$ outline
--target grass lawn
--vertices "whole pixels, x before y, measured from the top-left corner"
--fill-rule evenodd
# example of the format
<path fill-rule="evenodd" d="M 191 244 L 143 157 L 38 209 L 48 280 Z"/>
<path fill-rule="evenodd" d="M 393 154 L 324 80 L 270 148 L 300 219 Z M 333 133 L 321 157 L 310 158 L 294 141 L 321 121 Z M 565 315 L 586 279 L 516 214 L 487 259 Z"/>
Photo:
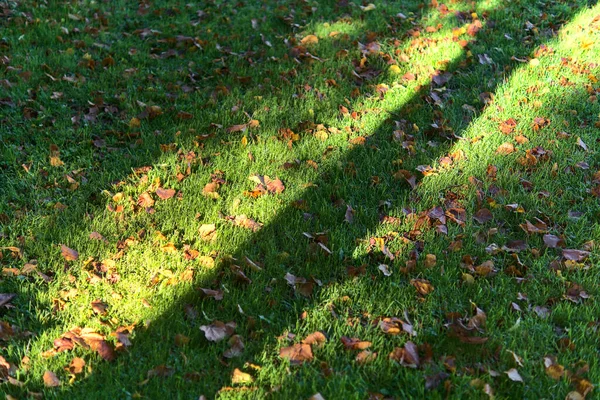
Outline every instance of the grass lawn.
<path fill-rule="evenodd" d="M 348 399 L 423 398 L 572 399 L 595 398 L 600 384 L 600 202 L 600 6 L 579 0 L 383 1 L 201 1 L 197 2 L 101 0 L 43 1 L 0 1 L 0 391 L 9 399 L 180 399 L 215 398 Z"/>

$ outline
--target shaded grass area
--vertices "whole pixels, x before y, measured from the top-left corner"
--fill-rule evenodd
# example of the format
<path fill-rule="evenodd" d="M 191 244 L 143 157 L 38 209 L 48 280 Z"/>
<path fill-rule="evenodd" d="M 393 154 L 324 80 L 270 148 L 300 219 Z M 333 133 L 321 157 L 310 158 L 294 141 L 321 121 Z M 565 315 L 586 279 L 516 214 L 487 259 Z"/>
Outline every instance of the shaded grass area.
<path fill-rule="evenodd" d="M 1 335 L 5 359 L 16 366 L 12 374 L 26 386 L 2 385 L 14 397 L 42 391 L 48 397 L 190 397 L 198 396 L 307 398 L 319 391 L 325 398 L 485 396 L 486 384 L 501 398 L 563 397 L 598 381 L 596 276 L 595 271 L 598 204 L 595 189 L 597 121 L 597 11 L 582 3 L 521 1 L 433 4 L 387 2 L 367 12 L 354 3 L 257 2 L 238 5 L 217 2 L 192 5 L 156 2 L 137 11 L 128 2 L 55 4 L 33 10 L 28 3 L 9 3 L 10 18 L 4 22 L 2 120 L 1 196 L 2 236 L 3 256 L 2 292 L 18 294 L 1 319 L 20 333 Z M 61 334 L 78 325 L 106 334 L 132 324 L 131 344 L 112 363 L 81 347 L 48 358 L 41 356 Z M 222 357 L 228 342 L 210 343 L 199 328 L 216 320 L 236 322 L 246 349 L 232 360 Z M 315 359 L 298 367 L 278 357 L 279 350 L 317 331 L 325 333 L 328 342 L 312 349 Z M 488 317 L 476 335 L 488 341 L 474 345 L 452 335 L 457 316 L 470 319 L 479 307 Z M 432 351 L 417 368 L 407 368 L 387 356 L 409 340 Z M 378 358 L 362 366 L 341 343 L 343 335 L 369 341 Z M 250 197 L 252 173 L 280 178 L 286 187 L 282 193 Z M 387 316 L 411 321 L 417 336 L 385 334 L 376 322 Z M 233 225 L 225 216 L 246 215 L 264 225 L 256 232 Z M 555 381 L 543 368 L 547 354 L 570 372 Z M 88 368 L 71 381 L 64 369 L 76 355 L 85 359 Z M 565 260 L 561 247 L 591 251 L 582 263 Z M 316 280 L 313 290 L 287 284 L 285 274 Z M 42 375 L 50 369 L 63 381 L 61 387 L 44 389 Z M 519 225 L 538 218 L 545 223 L 541 233 L 526 233 Z M 235 367 L 253 375 L 253 383 L 231 384 Z M 215 195 L 202 193 L 212 174 L 224 179 Z M 412 279 L 428 280 L 434 292 L 419 296 Z M 202 241 L 199 228 L 215 223 L 217 239 Z M 563 237 L 564 244 L 550 249 L 541 238 L 544 233 Z M 202 297 L 199 288 L 222 289 L 223 301 Z M 161 201 L 154 192 L 159 187 L 176 189 L 177 196 Z M 61 243 L 79 252 L 78 261 L 64 261 Z M 107 304 L 107 314 L 98 316 L 90 305 L 95 299 Z M 149 210 L 137 203 L 142 192 L 156 200 Z M 491 220 L 480 223 L 472 218 L 482 209 L 490 210 Z M 21 273 L 27 262 L 49 277 Z M 524 382 L 511 381 L 505 372 L 516 367 Z M 439 376 L 439 386 L 427 391 L 425 381 Z M 226 128 L 258 120 L 244 131 Z M 89 239 L 90 232 L 100 232 L 107 241 Z M 236 264 L 253 282 L 239 280 Z M 436 264 L 426 267 L 427 254 L 436 255 Z M 443 225 L 434 207 L 449 215 Z M 386 264 L 392 276 L 382 275 L 379 265 Z M 517 253 L 516 239 L 529 244 Z M 345 220 L 349 205 L 353 210 L 352 223 Z M 591 297 L 582 299 L 574 282 Z M 458 223 L 449 220 L 464 208 Z M 245 257 L 261 265 L 258 272 Z M 521 366 L 509 350 L 522 357 Z M 406 181 L 415 175 L 415 188 Z"/>

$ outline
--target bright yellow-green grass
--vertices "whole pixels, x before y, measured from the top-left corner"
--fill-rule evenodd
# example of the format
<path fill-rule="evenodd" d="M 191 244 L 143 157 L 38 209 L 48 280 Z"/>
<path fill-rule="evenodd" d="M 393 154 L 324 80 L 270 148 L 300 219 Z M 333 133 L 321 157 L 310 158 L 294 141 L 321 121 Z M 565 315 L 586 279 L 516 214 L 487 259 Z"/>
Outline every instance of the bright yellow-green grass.
<path fill-rule="evenodd" d="M 599 345 L 600 141 L 600 7 L 586 1 L 373 1 L 141 1 L 8 1 L 0 2 L 0 392 L 8 398 L 121 399 L 274 398 L 295 399 L 472 398 L 523 399 L 595 398 L 600 382 Z"/>

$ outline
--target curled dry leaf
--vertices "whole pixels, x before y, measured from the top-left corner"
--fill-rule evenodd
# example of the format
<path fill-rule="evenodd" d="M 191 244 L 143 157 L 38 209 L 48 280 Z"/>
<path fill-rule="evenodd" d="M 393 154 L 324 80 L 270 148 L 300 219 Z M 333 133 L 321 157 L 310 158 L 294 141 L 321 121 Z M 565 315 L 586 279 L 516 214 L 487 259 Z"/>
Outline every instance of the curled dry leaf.
<path fill-rule="evenodd" d="M 61 253 L 64 259 L 68 261 L 74 261 L 78 259 L 79 257 L 79 253 L 63 244 L 62 246 L 61 244 Z"/>
<path fill-rule="evenodd" d="M 405 343 L 404 347 L 397 347 L 390 353 L 389 358 L 400 363 L 401 365 L 412 368 L 417 368 L 420 364 L 420 360 L 417 347 L 413 342 L 409 341 Z"/>
<path fill-rule="evenodd" d="M 385 264 L 380 264 L 378 267 L 379 270 L 386 276 L 390 276 L 392 275 L 392 271 L 389 270 L 389 266 Z"/>
<path fill-rule="evenodd" d="M 419 294 L 423 296 L 427 295 L 433 292 L 434 288 L 428 280 L 422 279 L 411 279 L 410 283 L 414 286 Z"/>
<path fill-rule="evenodd" d="M 437 262 L 437 258 L 436 255 L 432 254 L 427 254 L 425 258 L 425 267 L 430 268 L 434 267 L 435 266 Z"/>
<path fill-rule="evenodd" d="M 512 368 L 507 371 L 505 371 L 505 374 L 507 374 L 509 379 L 516 382 L 524 382 L 517 369 L 513 368 Z"/>
<path fill-rule="evenodd" d="M 91 305 L 94 312 L 95 313 L 99 315 L 105 315 L 107 312 L 108 305 L 99 299 L 92 301 Z"/>
<path fill-rule="evenodd" d="M 350 338 L 345 336 L 341 336 L 341 341 L 344 346 L 347 350 L 363 350 L 369 348 L 372 344 L 371 342 L 367 341 L 361 341 L 360 339 L 356 338 Z"/>
<path fill-rule="evenodd" d="M 324 334 L 322 332 L 316 331 L 316 332 L 309 334 L 302 342 L 302 343 L 310 345 L 319 345 L 325 343 L 327 339 L 326 338 Z"/>
<path fill-rule="evenodd" d="M 215 321 L 213 324 L 200 326 L 200 328 L 204 333 L 207 340 L 215 342 L 221 341 L 227 337 L 232 335 L 237 325 L 236 323 L 232 321 L 227 323 L 224 323 L 220 321 Z"/>
<path fill-rule="evenodd" d="M 222 354 L 226 358 L 232 358 L 237 357 L 243 353 L 245 346 L 240 335 L 233 335 L 229 340 L 229 344 L 230 348 L 229 348 Z"/>
<path fill-rule="evenodd" d="M 143 192 L 143 193 L 139 195 L 137 202 L 137 203 L 140 207 L 149 208 L 154 206 L 155 202 L 151 195 L 147 192 Z"/>
<path fill-rule="evenodd" d="M 203 293 L 205 297 L 209 298 L 213 298 L 215 300 L 219 301 L 223 299 L 223 291 L 221 290 L 214 290 L 210 289 L 200 288 L 199 290 Z"/>
<path fill-rule="evenodd" d="M 377 324 L 382 331 L 387 334 L 392 335 L 397 335 L 403 332 L 407 333 L 412 336 L 416 336 L 416 332 L 414 331 L 413 326 L 409 323 L 399 318 L 395 317 L 385 318 L 379 320 Z"/>
<path fill-rule="evenodd" d="M 84 360 L 83 359 L 78 357 L 74 357 L 69 365 L 67 369 L 70 373 L 75 374 L 79 374 L 83 372 L 83 368 L 84 368 L 86 364 Z"/>
<path fill-rule="evenodd" d="M 309 344 L 302 343 L 298 343 L 291 346 L 282 348 L 280 350 L 280 357 L 289 360 L 293 364 L 301 364 L 308 361 L 312 361 L 313 357 L 312 349 Z"/>
<path fill-rule="evenodd" d="M 563 376 L 565 372 L 565 367 L 557 363 L 555 357 L 550 356 L 546 356 L 544 359 L 544 365 L 546 374 L 550 377 L 555 380 L 559 380 Z"/>
<path fill-rule="evenodd" d="M 305 46 L 310 45 L 312 45 L 318 43 L 318 37 L 315 35 L 311 34 L 306 36 L 301 40 L 301 44 Z"/>
<path fill-rule="evenodd" d="M 45 386 L 48 387 L 56 387 L 61 385 L 61 382 L 54 372 L 48 370 L 44 372 L 43 377 L 43 381 Z"/>
<path fill-rule="evenodd" d="M 0 307 L 6 306 L 7 308 L 12 306 L 10 304 L 11 300 L 16 297 L 16 294 L 12 293 L 0 293 Z"/>

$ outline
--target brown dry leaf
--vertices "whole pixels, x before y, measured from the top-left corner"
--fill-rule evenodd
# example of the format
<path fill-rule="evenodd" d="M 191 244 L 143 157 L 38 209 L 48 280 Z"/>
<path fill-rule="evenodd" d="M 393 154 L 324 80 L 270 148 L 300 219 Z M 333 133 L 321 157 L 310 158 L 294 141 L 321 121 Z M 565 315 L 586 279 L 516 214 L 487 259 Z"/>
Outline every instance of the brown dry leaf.
<path fill-rule="evenodd" d="M 62 246 L 61 244 L 61 253 L 64 259 L 68 261 L 74 261 L 78 259 L 79 257 L 79 253 L 63 244 Z"/>
<path fill-rule="evenodd" d="M 310 45 L 318 43 L 318 37 L 315 35 L 311 35 L 313 34 L 305 36 L 301 41 L 301 44 L 307 46 L 305 45 Z"/>
<path fill-rule="evenodd" d="M 203 293 L 205 297 L 213 298 L 215 300 L 219 301 L 223 299 L 223 294 L 224 294 L 222 290 L 214 290 L 202 288 L 198 289 Z"/>
<path fill-rule="evenodd" d="M 524 382 L 517 369 L 513 368 L 512 368 L 507 371 L 503 372 L 506 374 L 507 374 L 509 379 L 516 382 Z"/>
<path fill-rule="evenodd" d="M 107 361 L 111 361 L 115 359 L 116 355 L 113 349 L 110 344 L 103 339 L 97 340 L 85 340 L 92 350 L 97 352 L 103 359 Z"/>
<path fill-rule="evenodd" d="M 240 335 L 233 335 L 229 340 L 229 344 L 230 348 L 226 350 L 222 355 L 226 358 L 232 358 L 237 357 L 242 354 L 243 350 L 244 350 L 245 346 Z"/>
<path fill-rule="evenodd" d="M 104 236 L 97 232 L 91 232 L 89 236 L 90 239 L 95 240 L 99 240 L 106 241 L 106 238 L 105 240 Z"/>
<path fill-rule="evenodd" d="M 497 154 L 504 155 L 508 155 L 516 151 L 513 144 L 508 142 L 504 142 L 506 143 L 501 144 L 496 151 Z"/>
<path fill-rule="evenodd" d="M 0 307 L 6 306 L 7 308 L 12 307 L 14 307 L 9 303 L 13 300 L 12 299 L 16 297 L 16 294 L 14 293 L 0 293 Z"/>
<path fill-rule="evenodd" d="M 209 197 L 215 199 L 219 198 L 219 194 L 217 192 L 220 186 L 221 185 L 217 182 L 210 182 L 205 185 L 202 191 L 202 194 L 207 197 Z"/>
<path fill-rule="evenodd" d="M 316 332 L 309 334 L 302 342 L 302 343 L 310 345 L 315 345 L 315 344 L 319 345 L 325 343 L 327 339 L 326 339 L 325 335 L 321 332 L 317 331 Z"/>
<path fill-rule="evenodd" d="M 563 249 L 563 257 L 567 260 L 579 262 L 584 260 L 589 256 L 590 252 L 582 250 L 570 249 Z"/>
<path fill-rule="evenodd" d="M 239 215 L 235 216 L 227 217 L 228 220 L 232 221 L 234 225 L 248 229 L 252 230 L 253 232 L 257 232 L 262 226 L 262 224 L 257 222 L 253 219 L 249 218 L 245 215 Z"/>
<path fill-rule="evenodd" d="M 287 347 L 281 348 L 279 354 L 281 358 L 287 359 L 293 364 L 301 364 L 307 361 L 312 361 L 313 357 L 311 346 L 309 344 L 300 343 Z"/>
<path fill-rule="evenodd" d="M 377 353 L 366 350 L 363 350 L 356 355 L 355 360 L 357 363 L 361 365 L 373 362 L 377 357 Z"/>
<path fill-rule="evenodd" d="M 386 334 L 393 335 L 397 335 L 403 332 L 405 332 L 412 336 L 416 336 L 416 332 L 414 331 L 413 326 L 409 323 L 399 318 L 395 317 L 389 318 L 384 318 L 378 321 L 377 324 L 382 331 Z"/>
<path fill-rule="evenodd" d="M 215 342 L 221 341 L 227 337 L 232 335 L 237 325 L 236 323 L 232 321 L 227 323 L 224 323 L 220 321 L 216 321 L 210 325 L 204 325 L 199 328 L 204 332 L 204 333 L 207 340 Z"/>
<path fill-rule="evenodd" d="M 227 133 L 232 133 L 236 132 L 245 131 L 248 127 L 248 125 L 246 124 L 238 124 L 229 127 L 226 129 Z"/>
<path fill-rule="evenodd" d="M 500 123 L 499 128 L 501 132 L 505 134 L 509 134 L 513 132 L 517 124 L 516 120 L 514 118 L 510 118 Z"/>
<path fill-rule="evenodd" d="M 264 177 L 264 181 L 269 192 L 278 194 L 284 191 L 285 187 L 282 182 L 279 178 L 272 179 L 265 175 Z"/>
<path fill-rule="evenodd" d="M 436 255 L 432 254 L 427 254 L 425 258 L 425 266 L 428 268 L 434 267 L 435 266 L 437 262 L 437 258 Z"/>
<path fill-rule="evenodd" d="M 60 158 L 60 151 L 58 146 L 54 144 L 50 144 L 50 164 L 52 167 L 56 167 L 63 166 L 64 164 Z"/>
<path fill-rule="evenodd" d="M 240 369 L 236 368 L 235 368 L 232 375 L 232 384 L 236 384 L 243 385 L 250 384 L 254 382 L 254 378 L 249 374 L 241 371 Z"/>
<path fill-rule="evenodd" d="M 563 239 L 557 236 L 550 234 L 544 234 L 543 236 L 543 240 L 545 245 L 550 248 L 554 248 L 561 247 L 565 246 L 565 243 Z"/>
<path fill-rule="evenodd" d="M 344 346 L 347 350 L 363 350 L 369 348 L 372 344 L 371 342 L 365 341 L 360 341 L 360 339 L 356 338 L 351 338 L 344 336 L 341 339 L 341 340 Z"/>
<path fill-rule="evenodd" d="M 83 359 L 78 357 L 74 357 L 69 365 L 67 369 L 70 373 L 74 374 L 78 374 L 82 373 L 84 368 L 86 364 L 84 360 Z"/>
<path fill-rule="evenodd" d="M 158 197 L 163 200 L 166 200 L 171 198 L 175 195 L 176 191 L 173 189 L 165 189 L 158 187 L 155 192 Z"/>
<path fill-rule="evenodd" d="M 142 207 L 147 208 L 154 206 L 155 202 L 154 200 L 148 192 L 144 192 L 138 197 L 137 204 Z"/>
<path fill-rule="evenodd" d="M 410 283 L 414 286 L 419 294 L 423 296 L 427 295 L 433 292 L 434 288 L 428 280 L 422 279 L 411 279 Z"/>
<path fill-rule="evenodd" d="M 201 240 L 202 240 L 206 242 L 215 241 L 217 237 L 217 233 L 215 224 L 204 224 L 200 226 L 199 231 L 200 236 Z"/>
<path fill-rule="evenodd" d="M 416 345 L 410 341 L 405 343 L 404 348 L 397 347 L 390 353 L 389 358 L 400 363 L 401 365 L 412 368 L 417 368 L 420 364 L 420 359 L 418 354 L 418 350 Z"/>
<path fill-rule="evenodd" d="M 61 385 L 61 382 L 54 372 L 48 370 L 44 372 L 43 377 L 44 385 L 47 387 L 56 387 Z"/>
<path fill-rule="evenodd" d="M 545 371 L 548 376 L 555 380 L 559 380 L 564 374 L 565 370 L 564 366 L 555 363 L 551 363 L 551 364 L 546 366 Z M 545 360 L 547 359 L 549 358 L 545 358 Z M 545 364 L 547 364 L 546 361 Z"/>
<path fill-rule="evenodd" d="M 99 299 L 92 301 L 91 305 L 94 312 L 95 313 L 99 315 L 105 315 L 107 312 L 108 305 Z"/>
<path fill-rule="evenodd" d="M 478 210 L 473 217 L 474 220 L 481 224 L 483 224 L 492 220 L 493 216 L 490 210 L 486 208 L 481 208 L 483 209 Z"/>

